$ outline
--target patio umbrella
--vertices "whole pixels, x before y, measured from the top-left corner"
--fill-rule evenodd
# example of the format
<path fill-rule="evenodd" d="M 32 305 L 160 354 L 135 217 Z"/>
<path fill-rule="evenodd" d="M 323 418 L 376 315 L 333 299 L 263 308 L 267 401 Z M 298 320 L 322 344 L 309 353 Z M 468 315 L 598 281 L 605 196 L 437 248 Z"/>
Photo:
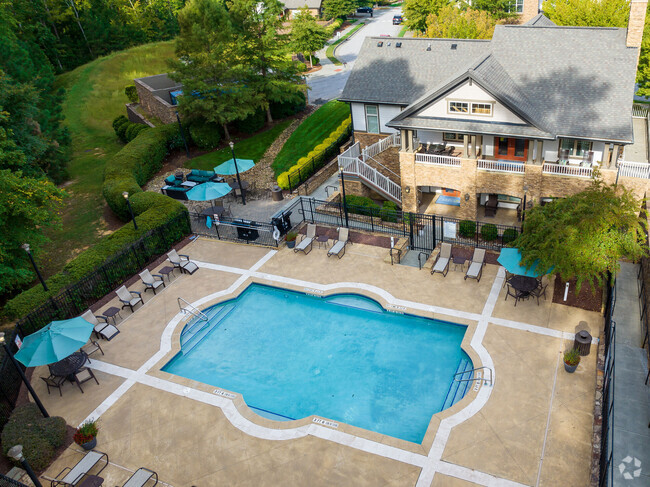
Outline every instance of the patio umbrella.
<path fill-rule="evenodd" d="M 537 260 L 535 263 L 530 269 L 528 269 L 521 265 L 520 266 L 522 257 L 518 248 L 502 248 L 499 256 L 497 260 L 506 270 L 512 274 L 531 277 L 538 277 L 543 274 L 536 271 Z"/>
<path fill-rule="evenodd" d="M 235 167 L 234 159 L 231 159 L 225 162 L 214 168 L 214 172 L 221 175 L 234 175 L 238 172 Z M 242 159 L 237 158 L 237 168 L 240 173 L 247 171 L 255 166 L 254 160 Z"/>
<path fill-rule="evenodd" d="M 19 351 L 15 354 L 15 358 L 26 366 L 31 367 L 55 363 L 69 356 L 86 344 L 94 328 L 93 324 L 80 317 L 52 322 L 40 330 L 24 338 L 23 343 Z"/>
<path fill-rule="evenodd" d="M 229 193 L 233 189 L 226 183 L 222 183 L 206 182 L 195 186 L 186 192 L 188 200 L 197 201 L 205 201 L 214 200 L 222 197 Z"/>

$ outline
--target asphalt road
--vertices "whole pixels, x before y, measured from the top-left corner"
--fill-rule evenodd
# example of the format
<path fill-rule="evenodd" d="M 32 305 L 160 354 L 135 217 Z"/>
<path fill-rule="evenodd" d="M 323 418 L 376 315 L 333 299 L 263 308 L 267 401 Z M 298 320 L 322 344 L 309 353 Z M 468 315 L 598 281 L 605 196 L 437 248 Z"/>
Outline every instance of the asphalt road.
<path fill-rule="evenodd" d="M 307 77 L 307 83 L 311 88 L 308 95 L 310 103 L 322 103 L 340 96 L 365 38 L 382 35 L 397 36 L 401 29 L 402 25 L 392 25 L 393 15 L 401 14 L 401 8 L 374 10 L 374 17 L 370 18 L 367 14 L 357 14 L 357 18 L 366 22 L 365 26 L 359 30 L 350 38 L 341 44 L 336 51 L 336 57 L 342 62 L 346 63 L 346 67 L 323 63 L 328 62 L 324 54 L 321 58 L 323 69 Z"/>

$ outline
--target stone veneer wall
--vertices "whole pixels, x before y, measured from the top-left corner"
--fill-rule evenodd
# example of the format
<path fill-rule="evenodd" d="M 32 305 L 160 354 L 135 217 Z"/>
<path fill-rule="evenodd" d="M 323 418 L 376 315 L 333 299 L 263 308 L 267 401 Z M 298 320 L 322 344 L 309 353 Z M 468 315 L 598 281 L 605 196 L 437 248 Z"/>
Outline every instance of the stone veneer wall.
<path fill-rule="evenodd" d="M 166 124 L 172 123 L 176 122 L 176 115 L 177 107 L 172 105 L 153 93 L 144 83 L 137 79 L 134 81 L 139 99 L 140 105 L 145 112 L 149 115 L 156 117 Z"/>
<path fill-rule="evenodd" d="M 391 134 L 372 134 L 364 132 L 356 132 L 355 130 L 354 134 L 354 141 L 360 143 L 361 148 L 364 148 L 377 142 L 389 136 Z"/>
<path fill-rule="evenodd" d="M 520 23 L 526 23 L 538 14 L 539 8 L 538 0 L 524 0 L 523 11 L 520 17 Z"/>

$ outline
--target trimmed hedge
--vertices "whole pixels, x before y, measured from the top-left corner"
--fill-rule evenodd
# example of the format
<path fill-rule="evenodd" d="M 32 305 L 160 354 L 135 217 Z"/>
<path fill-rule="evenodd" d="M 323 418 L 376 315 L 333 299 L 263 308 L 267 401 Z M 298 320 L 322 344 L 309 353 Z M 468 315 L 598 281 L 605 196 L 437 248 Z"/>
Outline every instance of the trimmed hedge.
<path fill-rule="evenodd" d="M 459 233 L 462 237 L 469 238 L 474 238 L 476 230 L 476 222 L 469 220 L 464 220 L 460 222 L 459 229 Z"/>
<path fill-rule="evenodd" d="M 498 230 L 495 224 L 484 224 L 481 229 L 481 236 L 484 241 L 495 241 L 498 237 Z"/>
<path fill-rule="evenodd" d="M 149 126 L 143 124 L 131 122 L 124 115 L 120 115 L 111 123 L 116 134 L 121 141 L 127 143 L 133 140 L 141 132 L 149 128 Z"/>
<path fill-rule="evenodd" d="M 30 466 L 37 472 L 44 470 L 53 459 L 56 449 L 62 445 L 66 437 L 66 421 L 61 417 L 44 418 L 36 405 L 31 403 L 15 408 L 8 422 L 3 429 L 1 438 L 3 455 L 7 455 L 8 450 L 15 445 L 23 445 L 23 453 Z M 12 460 L 17 466 L 21 464 Z"/>
<path fill-rule="evenodd" d="M 503 233 L 502 237 L 502 241 L 503 245 L 509 244 L 510 243 L 514 241 L 518 236 L 518 232 L 516 229 L 512 228 L 507 228 Z"/>

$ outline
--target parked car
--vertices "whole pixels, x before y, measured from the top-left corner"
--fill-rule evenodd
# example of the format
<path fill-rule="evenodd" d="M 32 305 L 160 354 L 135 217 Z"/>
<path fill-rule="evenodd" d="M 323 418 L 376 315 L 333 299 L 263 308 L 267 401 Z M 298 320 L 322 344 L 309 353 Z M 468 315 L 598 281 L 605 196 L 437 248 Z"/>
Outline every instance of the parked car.
<path fill-rule="evenodd" d="M 357 9 L 357 13 L 363 13 L 370 14 L 372 17 L 373 15 L 373 9 L 370 7 L 360 7 L 358 8 Z"/>
<path fill-rule="evenodd" d="M 395 15 L 393 18 L 393 25 L 399 25 L 402 23 L 403 19 L 401 15 Z"/>

